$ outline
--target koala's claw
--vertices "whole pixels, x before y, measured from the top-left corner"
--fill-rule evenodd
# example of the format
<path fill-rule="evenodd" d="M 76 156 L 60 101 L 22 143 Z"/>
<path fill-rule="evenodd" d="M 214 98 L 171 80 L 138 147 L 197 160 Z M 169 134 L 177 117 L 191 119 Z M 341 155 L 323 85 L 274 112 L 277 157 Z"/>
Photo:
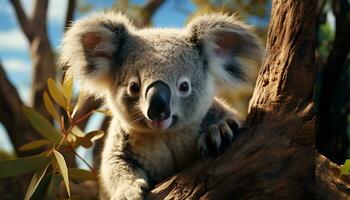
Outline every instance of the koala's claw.
<path fill-rule="evenodd" d="M 229 118 L 218 123 L 210 126 L 207 132 L 204 132 L 200 137 L 198 143 L 198 148 L 203 158 L 206 158 L 219 155 L 220 154 L 229 146 L 232 144 L 234 136 L 234 132 L 238 129 L 238 126 L 234 120 Z"/>

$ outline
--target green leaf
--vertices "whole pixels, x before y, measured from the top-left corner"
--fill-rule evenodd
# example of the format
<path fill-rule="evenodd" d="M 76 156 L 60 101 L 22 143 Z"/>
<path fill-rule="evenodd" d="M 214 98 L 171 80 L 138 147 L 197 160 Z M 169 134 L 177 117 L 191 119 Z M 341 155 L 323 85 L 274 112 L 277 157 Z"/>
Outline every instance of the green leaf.
<path fill-rule="evenodd" d="M 75 142 L 77 137 L 71 133 L 70 132 L 67 136 L 67 142 L 70 143 L 74 143 Z"/>
<path fill-rule="evenodd" d="M 54 105 L 52 101 L 47 92 L 44 92 L 43 98 L 44 100 L 44 102 L 46 109 L 50 114 L 53 118 L 55 118 L 59 123 L 60 119 L 59 114 L 58 114 Z"/>
<path fill-rule="evenodd" d="M 40 114 L 33 109 L 29 107 L 25 106 L 22 106 L 22 109 L 26 116 L 29 121 L 35 129 L 45 137 L 55 143 L 59 143 L 62 138 L 62 136 L 59 131 L 52 126 L 49 121 Z"/>
<path fill-rule="evenodd" d="M 100 130 L 94 130 L 96 131 L 92 131 L 88 133 L 87 133 L 85 137 L 89 139 L 90 141 L 94 141 L 99 139 L 103 137 L 104 135 L 104 131 Z"/>
<path fill-rule="evenodd" d="M 49 163 L 44 166 L 40 168 L 37 170 L 32 178 L 28 188 L 24 199 L 27 200 L 29 200 L 35 191 L 41 180 L 45 174 L 46 171 L 49 165 Z"/>
<path fill-rule="evenodd" d="M 58 104 L 63 108 L 66 109 L 67 107 L 67 103 L 65 97 L 63 95 L 62 91 L 58 88 L 56 83 L 53 79 L 49 78 L 47 82 L 49 92 L 54 101 Z"/>
<path fill-rule="evenodd" d="M 71 133 L 74 135 L 78 137 L 84 137 L 85 135 L 85 133 L 77 126 L 73 126 L 72 130 L 71 128 Z"/>
<path fill-rule="evenodd" d="M 40 140 L 37 140 L 27 143 L 23 145 L 18 149 L 21 151 L 26 151 L 38 148 L 52 143 L 51 141 L 44 139 Z"/>
<path fill-rule="evenodd" d="M 82 169 L 74 168 L 70 168 L 68 169 L 69 173 L 69 177 L 70 179 L 83 182 L 88 180 L 97 181 L 97 179 L 95 175 L 90 171 Z"/>
<path fill-rule="evenodd" d="M 32 157 L 28 157 L 20 158 L 12 160 L 1 160 L 0 163 L 0 178 L 9 177 L 22 174 L 28 173 L 36 170 L 43 166 L 44 166 L 51 162 L 52 158 L 53 157 L 41 156 L 34 156 Z"/>
<path fill-rule="evenodd" d="M 342 176 L 344 173 L 345 175 L 350 174 L 350 159 L 347 159 L 344 164 L 341 168 L 340 171 Z"/>
<path fill-rule="evenodd" d="M 63 178 L 67 191 L 67 192 L 70 197 L 70 189 L 69 184 L 68 171 L 66 163 L 64 157 L 63 158 L 62 154 L 55 150 L 53 150 L 54 155 L 56 159 L 59 169 L 60 172 Z"/>
<path fill-rule="evenodd" d="M 69 76 L 66 76 L 64 82 L 63 81 L 63 86 L 62 88 L 63 94 L 68 104 L 68 106 L 71 100 L 73 89 L 73 81 L 69 78 L 67 77 Z"/>

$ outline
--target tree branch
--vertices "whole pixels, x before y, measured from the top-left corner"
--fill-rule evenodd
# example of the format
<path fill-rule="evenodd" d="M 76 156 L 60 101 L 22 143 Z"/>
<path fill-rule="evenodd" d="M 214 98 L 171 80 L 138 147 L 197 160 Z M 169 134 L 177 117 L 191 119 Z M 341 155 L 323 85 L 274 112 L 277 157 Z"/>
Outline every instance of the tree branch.
<path fill-rule="evenodd" d="M 142 7 L 140 12 L 142 17 L 136 20 L 136 25 L 139 27 L 144 27 L 150 25 L 151 21 L 152 18 L 154 14 L 164 2 L 164 0 L 150 0 Z"/>
<path fill-rule="evenodd" d="M 268 33 L 267 47 L 266 48 L 268 52 L 265 63 L 261 69 L 258 76 L 257 83 L 251 102 L 251 109 L 257 106 L 257 109 L 264 107 L 264 104 L 270 104 L 278 107 L 282 105 L 289 110 L 292 110 L 300 104 L 304 103 L 308 104 L 311 100 L 313 96 L 313 91 L 316 69 L 314 65 L 314 53 L 315 35 L 314 30 L 316 14 L 314 9 L 316 9 L 316 5 L 314 0 L 307 3 L 296 1 L 294 3 L 287 0 L 274 0 L 273 7 L 278 7 L 284 10 L 272 9 L 271 20 Z M 301 9 L 299 10 L 287 10 L 286 5 L 280 5 L 288 2 L 293 9 Z M 307 74 L 300 76 L 300 72 Z M 276 16 L 281 13 L 284 16 Z M 312 7 L 312 11 L 308 10 Z M 269 98 L 261 98 L 264 96 Z"/>
<path fill-rule="evenodd" d="M 7 77 L 2 65 L 0 64 L 0 108 L 1 106 L 0 113 L 0 120 L 5 127 L 16 153 L 19 156 L 23 156 L 28 155 L 28 153 L 19 151 L 19 147 L 24 144 L 30 141 L 37 139 L 39 135 L 38 134 L 34 134 L 35 132 L 28 123 L 24 116 L 22 112 L 21 107 L 23 103 L 18 94 L 16 89 Z"/>
<path fill-rule="evenodd" d="M 47 30 L 46 29 L 47 14 L 48 4 L 49 3 L 48 0 L 36 0 L 35 3 L 32 22 L 33 21 L 35 24 L 37 30 L 38 28 L 37 34 L 41 34 L 46 35 Z"/>
<path fill-rule="evenodd" d="M 12 5 L 14 9 L 20 26 L 22 30 L 26 36 L 30 43 L 31 43 L 33 39 L 35 34 L 33 29 L 33 25 L 32 24 L 28 19 L 19 0 L 9 0 L 9 1 Z"/>
<path fill-rule="evenodd" d="M 76 0 L 68 0 L 68 5 L 65 21 L 65 23 L 64 27 L 65 31 L 69 28 L 73 20 L 75 8 L 76 8 Z"/>

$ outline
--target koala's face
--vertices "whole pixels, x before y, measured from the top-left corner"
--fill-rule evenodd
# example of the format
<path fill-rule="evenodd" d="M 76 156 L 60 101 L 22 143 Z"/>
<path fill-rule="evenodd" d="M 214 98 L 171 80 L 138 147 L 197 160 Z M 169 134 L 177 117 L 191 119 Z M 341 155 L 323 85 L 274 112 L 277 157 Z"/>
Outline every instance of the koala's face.
<path fill-rule="evenodd" d="M 192 124 L 194 120 L 198 120 L 197 116 L 205 114 L 211 104 L 213 97 L 213 84 L 208 73 L 207 65 L 199 51 L 198 47 L 191 43 L 177 30 L 167 30 L 166 32 L 157 30 L 145 30 L 129 38 L 124 47 L 122 55 L 118 55 L 122 62 L 117 63 L 121 66 L 115 66 L 116 71 L 112 75 L 113 86 L 109 90 L 109 101 L 113 103 L 114 107 L 133 128 L 144 131 L 161 130 L 171 130 L 183 127 Z"/>
<path fill-rule="evenodd" d="M 261 56 L 261 50 L 254 36 L 250 33 L 245 25 L 226 15 L 212 15 L 200 17 L 192 22 L 184 29 L 144 29 L 138 30 L 132 26 L 124 16 L 110 13 L 93 15 L 74 24 L 72 28 L 66 33 L 62 48 L 61 63 L 69 67 L 69 74 L 82 82 L 83 88 L 93 93 L 106 98 L 114 114 L 117 115 L 133 129 L 146 132 L 159 131 L 167 131 L 182 128 L 202 119 L 211 105 L 214 97 L 214 91 L 222 87 L 242 88 L 244 84 L 251 82 L 249 75 L 249 67 L 240 64 L 238 57 L 241 56 L 255 60 L 259 60 Z"/>

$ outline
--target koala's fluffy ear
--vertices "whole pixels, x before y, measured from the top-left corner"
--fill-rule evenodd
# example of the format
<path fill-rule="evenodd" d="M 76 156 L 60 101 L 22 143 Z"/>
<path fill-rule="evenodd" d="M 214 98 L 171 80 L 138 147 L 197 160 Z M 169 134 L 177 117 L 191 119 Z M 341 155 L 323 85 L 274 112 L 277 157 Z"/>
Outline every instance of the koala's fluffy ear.
<path fill-rule="evenodd" d="M 250 65 L 245 61 L 250 60 L 260 62 L 262 58 L 263 52 L 258 40 L 256 36 L 251 32 L 251 28 L 243 23 L 238 21 L 236 17 L 223 14 L 211 14 L 194 18 L 187 26 L 187 31 L 189 31 L 191 42 L 198 44 L 205 56 L 208 63 L 209 71 L 214 77 L 219 86 L 226 87 L 230 87 L 236 89 L 245 89 L 245 86 L 251 87 L 258 70 L 257 68 L 257 64 Z"/>
<path fill-rule="evenodd" d="M 110 75 L 114 64 L 113 61 L 117 59 L 121 52 L 122 47 L 128 38 L 130 32 L 133 28 L 127 18 L 121 14 L 105 13 L 95 14 L 74 23 L 70 29 L 65 34 L 61 48 L 61 54 L 59 60 L 60 65 L 67 70 L 65 74 L 78 81 L 81 88 L 82 89 L 97 95 L 101 95 L 108 86 L 108 83 L 111 79 Z"/>

